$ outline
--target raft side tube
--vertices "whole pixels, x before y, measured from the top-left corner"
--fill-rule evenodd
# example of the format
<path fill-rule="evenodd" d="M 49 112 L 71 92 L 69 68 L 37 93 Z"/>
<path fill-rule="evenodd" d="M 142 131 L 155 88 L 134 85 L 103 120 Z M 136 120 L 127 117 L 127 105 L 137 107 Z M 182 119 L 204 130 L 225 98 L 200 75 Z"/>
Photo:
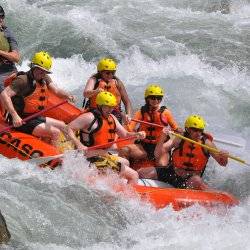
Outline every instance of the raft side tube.
<path fill-rule="evenodd" d="M 163 208 L 171 204 L 175 210 L 179 210 L 197 203 L 205 207 L 210 208 L 215 206 L 219 206 L 221 205 L 225 207 L 229 207 L 234 206 L 239 204 L 239 201 L 232 195 L 224 192 L 214 191 L 206 191 L 187 189 L 166 188 L 154 187 L 150 187 L 135 185 L 134 186 L 135 191 L 140 195 L 142 199 L 148 199 L 148 201 L 154 205 L 156 209 Z"/>

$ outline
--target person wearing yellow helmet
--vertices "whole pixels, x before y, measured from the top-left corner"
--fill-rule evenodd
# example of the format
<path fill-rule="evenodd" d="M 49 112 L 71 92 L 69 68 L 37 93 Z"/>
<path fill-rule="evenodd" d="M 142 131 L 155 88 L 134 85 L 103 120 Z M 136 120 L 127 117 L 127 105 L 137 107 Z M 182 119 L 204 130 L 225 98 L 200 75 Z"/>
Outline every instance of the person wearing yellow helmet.
<path fill-rule="evenodd" d="M 40 116 L 25 123 L 24 124 L 22 119 L 47 107 L 48 91 L 49 90 L 56 94 L 58 97 L 67 99 L 71 101 L 74 100 L 73 96 L 67 93 L 63 90 L 56 87 L 49 75 L 51 73 L 52 59 L 48 52 L 41 51 L 34 54 L 30 64 L 30 70 L 27 72 L 18 72 L 12 75 L 8 78 L 5 81 L 6 88 L 2 92 L 2 99 L 7 110 L 7 122 L 14 125 L 15 129 L 18 131 L 34 135 L 40 137 L 52 137 L 52 142 L 56 143 L 60 134 L 60 131 L 65 129 L 65 123 L 48 117 L 44 117 Z"/>
<path fill-rule="evenodd" d="M 83 96 L 85 97 L 83 106 L 85 107 L 96 108 L 96 97 L 99 92 L 104 91 L 108 91 L 115 95 L 117 102 L 117 107 L 113 110 L 113 114 L 118 118 L 121 123 L 123 116 L 126 123 L 131 116 L 132 112 L 132 106 L 123 82 L 115 75 L 117 68 L 117 64 L 113 59 L 109 58 L 102 58 L 97 65 L 97 73 L 91 76 L 88 80 L 84 89 Z M 121 102 L 123 102 L 125 108 L 126 114 L 122 116 L 121 106 Z"/>
<path fill-rule="evenodd" d="M 44 72 L 48 74 L 52 73 L 51 71 L 52 63 L 52 59 L 48 52 L 44 51 L 40 51 L 40 52 L 34 54 L 30 64 L 30 67 L 34 69 L 37 68 L 39 68 L 44 71 Z"/>
<path fill-rule="evenodd" d="M 129 163 L 125 158 L 119 157 L 111 159 L 107 152 L 108 149 L 102 150 L 94 150 L 88 151 L 88 147 L 93 146 L 105 144 L 113 141 L 118 137 L 138 136 L 138 138 L 144 138 L 144 132 L 128 132 L 121 124 L 118 120 L 112 113 L 113 109 L 116 107 L 117 103 L 116 97 L 111 93 L 106 91 L 102 91 L 96 95 L 96 101 L 97 107 L 88 111 L 84 113 L 68 124 L 68 132 L 70 139 L 74 142 L 76 147 L 81 150 L 84 150 L 90 162 L 95 163 L 97 168 L 108 168 L 109 166 L 113 169 L 115 169 L 115 165 L 117 164 L 116 168 L 121 176 L 128 180 L 128 183 L 136 183 L 138 179 L 138 175 L 137 172 L 129 167 Z M 79 140 L 72 131 L 77 131 L 82 129 L 82 138 Z M 117 167 L 121 164 L 121 168 Z M 114 149 L 115 145 L 111 147 Z"/>
<path fill-rule="evenodd" d="M 133 160 L 142 160 L 146 158 L 156 161 L 157 165 L 165 166 L 168 160 L 168 152 L 163 152 L 162 154 L 155 156 L 155 147 L 161 133 L 162 128 L 156 126 L 152 126 L 146 125 L 142 123 L 141 124 L 132 120 L 140 120 L 146 122 L 154 123 L 158 125 L 166 126 L 170 126 L 174 131 L 179 131 L 178 125 L 174 119 L 172 114 L 170 110 L 165 107 L 167 106 L 161 106 L 161 103 L 164 96 L 164 92 L 162 88 L 157 84 L 150 84 L 145 90 L 144 96 L 145 98 L 145 105 L 140 108 L 136 113 L 129 125 L 129 129 L 132 131 L 145 131 L 146 135 L 145 139 L 140 141 L 135 144 L 128 145 L 120 150 L 120 155 L 128 159 Z"/>
<path fill-rule="evenodd" d="M 140 177 L 156 179 L 170 184 L 177 188 L 189 188 L 203 190 L 208 190 L 211 188 L 202 180 L 202 176 L 205 170 L 209 157 L 211 156 L 222 166 L 226 166 L 228 162 L 228 152 L 221 150 L 217 153 L 211 152 L 197 144 L 189 142 L 189 141 L 175 137 L 166 142 L 167 137 L 169 139 L 170 129 L 165 127 L 162 132 L 160 139 L 156 147 L 156 154 L 161 154 L 162 151 L 171 152 L 171 159 L 166 168 L 158 167 L 160 168 L 151 167 L 147 169 L 140 169 L 138 170 Z M 216 149 L 212 136 L 204 131 L 206 124 L 205 120 L 198 114 L 188 116 L 185 122 L 185 129 L 184 136 L 192 140 Z"/>
<path fill-rule="evenodd" d="M 0 6 L 0 93 L 3 91 L 4 87 L 4 80 L 7 76 L 11 74 L 17 70 L 15 64 L 16 63 L 18 63 L 20 59 L 20 55 L 17 42 L 16 39 L 10 30 L 5 24 L 5 12 L 2 6 Z"/>

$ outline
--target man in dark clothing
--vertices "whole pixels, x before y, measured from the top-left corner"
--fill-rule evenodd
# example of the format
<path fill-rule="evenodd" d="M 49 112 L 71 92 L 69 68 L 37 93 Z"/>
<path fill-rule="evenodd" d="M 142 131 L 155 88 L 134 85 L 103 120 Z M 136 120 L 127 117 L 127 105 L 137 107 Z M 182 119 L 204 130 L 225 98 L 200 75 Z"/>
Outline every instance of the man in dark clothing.
<path fill-rule="evenodd" d="M 50 91 L 60 98 L 66 99 L 70 101 L 74 101 L 74 97 L 63 90 L 57 87 L 49 76 L 52 64 L 52 58 L 46 51 L 41 51 L 34 54 L 30 64 L 31 69 L 27 72 L 20 72 L 8 78 L 6 82 L 10 81 L 8 86 L 3 90 L 1 94 L 3 102 L 8 114 L 7 117 L 7 121 L 11 124 L 13 124 L 16 130 L 25 133 L 44 138 L 50 138 L 52 144 L 56 146 L 61 132 L 65 131 L 66 127 L 65 122 L 48 117 L 39 116 L 23 123 L 23 119 L 48 107 L 49 91 Z"/>
<path fill-rule="evenodd" d="M 1 5 L 0 8 L 0 93 L 3 91 L 4 87 L 4 79 L 9 75 L 16 71 L 15 63 L 18 63 L 20 59 L 20 55 L 18 50 L 18 46 L 17 42 L 15 38 L 9 29 L 5 25 L 4 18 L 5 20 L 5 14 L 4 10 Z"/>

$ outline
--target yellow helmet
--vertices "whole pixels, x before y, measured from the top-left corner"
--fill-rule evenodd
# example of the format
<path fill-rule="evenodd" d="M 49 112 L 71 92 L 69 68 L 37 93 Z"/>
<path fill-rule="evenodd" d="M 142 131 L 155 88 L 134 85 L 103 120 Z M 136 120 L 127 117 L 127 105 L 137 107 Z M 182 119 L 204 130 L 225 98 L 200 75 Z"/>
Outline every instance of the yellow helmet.
<path fill-rule="evenodd" d="M 31 67 L 38 67 L 44 70 L 48 73 L 51 73 L 50 68 L 51 70 L 52 65 L 52 61 L 51 57 L 48 52 L 42 51 L 35 53 L 32 59 L 31 63 Z"/>
<path fill-rule="evenodd" d="M 204 130 L 205 126 L 206 126 L 206 122 L 205 121 L 201 116 L 197 115 L 191 115 L 186 119 L 185 124 L 185 128 L 195 128 Z"/>
<path fill-rule="evenodd" d="M 117 65 L 115 61 L 113 59 L 109 58 L 105 58 L 101 59 L 98 63 L 97 68 L 98 72 L 105 71 L 103 70 L 112 71 L 116 71 L 117 67 Z"/>
<path fill-rule="evenodd" d="M 99 93 L 98 94 L 96 97 L 96 104 L 102 106 L 100 105 L 110 106 L 108 107 L 113 107 L 117 106 L 117 101 L 115 96 L 111 93 L 106 91 L 103 91 Z"/>
<path fill-rule="evenodd" d="M 145 96 L 146 99 L 149 96 L 162 96 L 163 98 L 164 93 L 163 89 L 158 85 L 154 84 L 152 84 L 146 88 L 144 96 Z"/>

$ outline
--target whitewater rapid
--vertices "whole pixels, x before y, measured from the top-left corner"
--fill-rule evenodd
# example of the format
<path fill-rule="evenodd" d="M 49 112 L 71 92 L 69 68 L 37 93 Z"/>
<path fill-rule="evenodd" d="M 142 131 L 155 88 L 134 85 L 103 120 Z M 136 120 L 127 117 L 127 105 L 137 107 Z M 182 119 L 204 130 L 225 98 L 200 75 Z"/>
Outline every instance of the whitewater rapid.
<path fill-rule="evenodd" d="M 68 0 L 9 0 L 1 2 L 7 13 L 7 22 L 17 37 L 23 57 L 18 69 L 27 70 L 31 54 L 41 49 L 48 50 L 53 57 L 53 80 L 60 87 L 73 93 L 77 98 L 77 106 L 81 105 L 83 88 L 89 76 L 96 71 L 96 63 L 102 56 L 110 56 L 116 59 L 118 63 L 117 75 L 123 80 L 136 110 L 144 103 L 143 91 L 149 83 L 159 83 L 165 90 L 164 104 L 172 111 L 177 121 L 182 125 L 186 117 L 192 113 L 198 113 L 206 119 L 208 131 L 212 132 L 214 136 L 241 143 L 244 148 L 228 147 L 222 144 L 217 144 L 250 163 L 250 115 L 249 111 L 250 101 L 250 46 L 249 41 L 250 29 L 250 1 L 230 1 L 230 13 L 222 14 L 219 0 L 206 1 L 202 0 L 150 0 L 146 1 L 138 0 L 119 1 L 111 0 L 98 1 Z M 54 171 L 45 170 L 15 159 L 11 160 L 1 157 L 0 162 L 1 187 L 0 208 L 6 219 L 13 239 L 5 249 L 230 249 L 249 249 L 250 219 L 249 220 L 250 202 L 249 167 L 231 160 L 226 168 L 219 167 L 212 159 L 209 163 L 204 178 L 213 187 L 233 194 L 240 199 L 240 206 L 227 210 L 224 214 L 208 213 L 197 205 L 177 213 L 169 207 L 157 212 L 147 204 L 142 204 L 137 200 L 125 200 L 111 191 L 104 182 L 95 189 L 86 184 L 84 177 L 89 174 L 88 163 L 81 158 L 68 154 L 62 167 Z"/>

